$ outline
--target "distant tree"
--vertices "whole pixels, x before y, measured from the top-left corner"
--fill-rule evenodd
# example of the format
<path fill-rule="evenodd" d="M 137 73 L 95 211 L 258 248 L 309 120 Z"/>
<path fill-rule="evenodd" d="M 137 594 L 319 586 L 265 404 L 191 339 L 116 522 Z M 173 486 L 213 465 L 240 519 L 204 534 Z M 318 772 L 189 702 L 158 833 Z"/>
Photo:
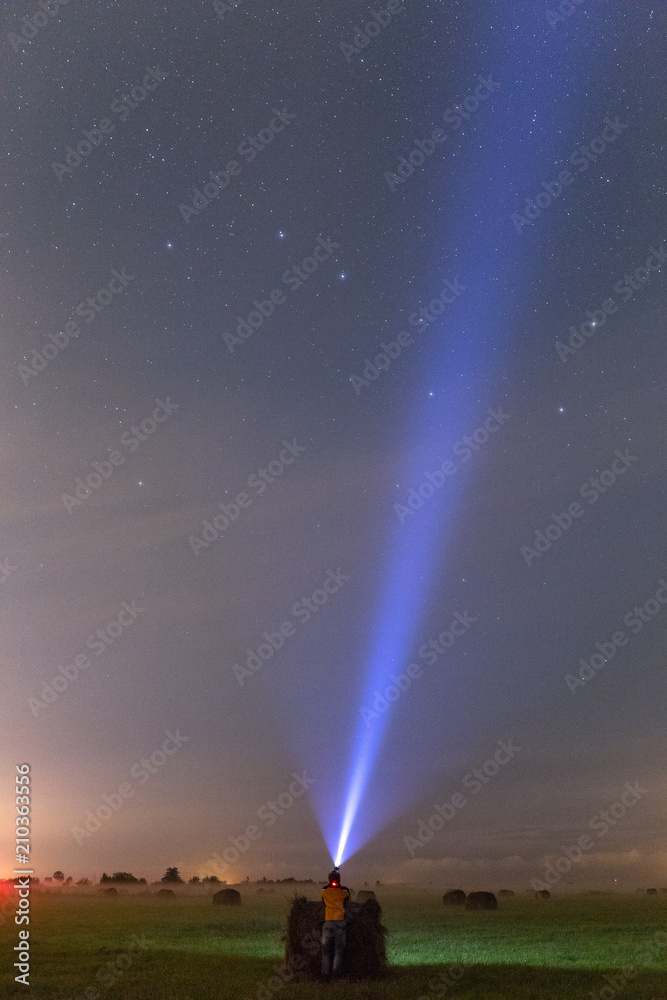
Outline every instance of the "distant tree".
<path fill-rule="evenodd" d="M 165 874 L 161 880 L 162 882 L 173 883 L 183 883 L 183 879 L 181 877 L 177 867 L 168 867 Z"/>
<path fill-rule="evenodd" d="M 65 884 L 68 885 L 72 884 L 73 880 L 73 878 L 72 877 L 68 877 L 65 881 Z"/>
<path fill-rule="evenodd" d="M 62 871 L 58 870 L 58 871 L 54 872 L 52 878 L 57 881 L 59 882 L 63 882 L 65 878 L 64 874 Z"/>
<path fill-rule="evenodd" d="M 51 877 L 46 877 L 45 880 L 46 883 L 51 883 L 53 882 L 53 878 Z"/>
<path fill-rule="evenodd" d="M 249 883 L 250 882 L 250 878 L 251 877 L 247 876 L 246 877 L 244 880 L 245 883 Z"/>
<path fill-rule="evenodd" d="M 200 881 L 200 877 L 195 875 L 188 879 L 188 883 L 191 884 L 198 884 Z"/>
<path fill-rule="evenodd" d="M 201 882 L 208 883 L 220 883 L 220 878 L 216 875 L 208 875 L 203 878 Z"/>
<path fill-rule="evenodd" d="M 147 884 L 147 883 L 146 879 L 142 877 L 138 880 L 138 884 L 143 884 L 143 885 Z"/>
<path fill-rule="evenodd" d="M 135 877 L 132 873 L 126 872 L 115 872 L 110 876 L 105 873 L 104 872 L 100 880 L 100 883 L 138 884 L 141 881 Z"/>
<path fill-rule="evenodd" d="M 90 881 L 86 878 L 82 878 L 76 882 L 76 885 L 90 885 Z"/>

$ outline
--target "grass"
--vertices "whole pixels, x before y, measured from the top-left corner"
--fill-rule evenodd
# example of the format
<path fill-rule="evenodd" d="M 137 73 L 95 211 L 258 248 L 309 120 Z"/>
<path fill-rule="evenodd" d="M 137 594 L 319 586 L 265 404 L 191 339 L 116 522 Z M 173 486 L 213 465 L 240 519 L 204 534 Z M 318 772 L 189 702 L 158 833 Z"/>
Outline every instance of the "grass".
<path fill-rule="evenodd" d="M 0 997 L 30 996 L 31 1000 L 79 1000 L 89 991 L 89 1000 L 308 1000 L 354 998 L 361 1000 L 437 1000 L 445 995 L 460 1000 L 590 1000 L 589 995 L 625 996 L 629 1000 L 663 1000 L 667 995 L 667 935 L 647 953 L 646 945 L 667 927 L 667 899 L 604 895 L 554 898 L 545 904 L 524 895 L 501 901 L 498 912 L 471 912 L 443 906 L 439 892 L 390 887 L 378 890 L 388 936 L 389 978 L 378 982 L 323 984 L 280 980 L 276 971 L 283 961 L 282 936 L 290 903 L 287 890 L 271 896 L 256 896 L 254 886 L 244 890 L 242 907 L 213 907 L 210 895 L 186 894 L 165 901 L 153 895 L 123 895 L 109 900 L 96 894 L 34 893 L 31 914 L 31 984 L 29 990 L 5 976 Z M 5 960 L 18 940 L 17 927 L 8 921 L 0 930 L 0 949 Z M 635 965 L 640 971 L 626 987 L 619 978 L 613 988 L 605 977 L 618 975 Z M 459 981 L 445 977 L 446 969 L 463 965 Z M 145 948 L 128 950 L 134 934 L 144 941 Z M 313 885 L 303 888 L 309 899 L 318 897 Z M 10 969 L 13 958 L 3 962 L 3 972 Z"/>

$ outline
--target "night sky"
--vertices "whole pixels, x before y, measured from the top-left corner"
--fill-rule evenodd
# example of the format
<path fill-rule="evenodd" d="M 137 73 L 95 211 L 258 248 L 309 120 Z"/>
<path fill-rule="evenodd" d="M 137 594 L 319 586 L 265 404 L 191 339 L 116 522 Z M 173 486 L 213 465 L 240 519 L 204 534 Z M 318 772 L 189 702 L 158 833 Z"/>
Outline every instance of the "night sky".
<path fill-rule="evenodd" d="M 667 257 L 665 2 L 490 0 L 315 4 L 80 2 L 21 0 L 2 7 L 1 353 L 0 386 L 3 827 L 13 829 L 13 764 L 31 763 L 34 869 L 92 878 L 118 869 L 155 879 L 174 864 L 186 875 L 322 877 L 330 868 L 355 767 L 369 737 L 375 744 L 346 853 L 345 878 L 526 886 L 586 832 L 592 840 L 560 886 L 629 887 L 667 884 L 665 738 L 664 370 Z M 499 740 L 515 748 L 479 780 L 468 776 L 496 755 Z M 2 874 L 14 867 L 8 831 Z"/>

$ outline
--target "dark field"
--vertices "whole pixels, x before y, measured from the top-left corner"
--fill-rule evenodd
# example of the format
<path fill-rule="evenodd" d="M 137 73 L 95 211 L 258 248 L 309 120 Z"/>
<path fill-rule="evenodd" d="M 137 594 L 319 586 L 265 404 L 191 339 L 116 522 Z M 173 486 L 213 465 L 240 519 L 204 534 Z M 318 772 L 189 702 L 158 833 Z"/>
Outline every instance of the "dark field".
<path fill-rule="evenodd" d="M 328 984 L 280 980 L 276 972 L 284 957 L 282 937 L 293 892 L 278 886 L 272 895 L 257 895 L 255 886 L 241 887 L 241 907 L 213 907 L 211 894 L 177 893 L 173 900 L 135 894 L 109 898 L 98 895 L 33 894 L 30 933 L 32 959 L 30 988 L 5 982 L 0 995 L 55 999 L 90 997 L 96 1000 L 260 1000 L 302 998 L 382 998 L 400 1000 L 449 996 L 462 1000 L 555 1000 L 622 996 L 632 1000 L 665 1000 L 667 993 L 667 899 L 613 895 L 557 896 L 545 903 L 524 895 L 502 900 L 496 912 L 471 912 L 442 905 L 442 890 L 386 887 L 377 890 L 388 935 L 389 976 L 381 981 Z M 8 921 L 0 930 L 3 956 L 8 956 L 18 939 L 18 928 Z M 317 898 L 318 888 L 311 885 L 302 888 L 308 898 Z M 624 971 L 636 967 L 637 975 L 625 983 Z"/>

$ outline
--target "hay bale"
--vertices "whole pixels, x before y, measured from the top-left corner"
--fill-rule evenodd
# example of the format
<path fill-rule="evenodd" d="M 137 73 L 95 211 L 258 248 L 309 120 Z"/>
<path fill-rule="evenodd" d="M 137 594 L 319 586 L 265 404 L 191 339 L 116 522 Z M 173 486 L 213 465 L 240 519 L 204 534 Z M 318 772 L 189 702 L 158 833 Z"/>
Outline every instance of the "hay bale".
<path fill-rule="evenodd" d="M 165 898 L 174 898 L 175 894 L 173 890 L 165 888 L 158 890 L 157 896 Z"/>
<path fill-rule="evenodd" d="M 357 892 L 356 898 L 357 902 L 364 902 L 368 900 L 376 900 L 376 896 L 374 892 L 375 891 L 363 889 Z"/>
<path fill-rule="evenodd" d="M 443 896 L 443 903 L 448 906 L 461 906 L 465 904 L 466 900 L 466 895 L 464 891 L 459 889 L 447 891 Z"/>
<path fill-rule="evenodd" d="M 241 905 L 241 895 L 237 890 L 230 888 L 226 888 L 215 893 L 213 897 L 213 905 Z"/>
<path fill-rule="evenodd" d="M 500 889 L 497 894 L 498 898 L 506 898 L 515 896 L 515 892 L 513 890 L 505 889 Z"/>
<path fill-rule="evenodd" d="M 469 894 L 465 902 L 465 908 L 472 910 L 496 910 L 498 907 L 497 898 L 493 893 L 482 891 Z"/>
<path fill-rule="evenodd" d="M 346 944 L 343 958 L 342 975 L 352 978 L 379 978 L 387 969 L 385 938 L 388 930 L 381 924 L 381 906 L 374 897 L 363 902 L 356 901 L 348 903 Z M 310 901 L 303 897 L 297 897 L 293 900 L 288 919 L 285 956 L 288 969 L 296 973 L 302 973 L 307 979 L 321 979 L 321 933 L 326 910 L 322 901 Z"/>
<path fill-rule="evenodd" d="M 649 888 L 646 890 L 646 894 L 650 896 L 657 896 L 659 891 L 655 888 Z"/>
<path fill-rule="evenodd" d="M 546 890 L 540 890 L 535 892 L 535 899 L 547 900 L 551 900 L 551 895 L 550 891 Z"/>
<path fill-rule="evenodd" d="M 109 887 L 100 890 L 99 889 L 100 893 L 108 896 L 118 896 L 119 894 L 117 889 L 113 887 Z"/>

